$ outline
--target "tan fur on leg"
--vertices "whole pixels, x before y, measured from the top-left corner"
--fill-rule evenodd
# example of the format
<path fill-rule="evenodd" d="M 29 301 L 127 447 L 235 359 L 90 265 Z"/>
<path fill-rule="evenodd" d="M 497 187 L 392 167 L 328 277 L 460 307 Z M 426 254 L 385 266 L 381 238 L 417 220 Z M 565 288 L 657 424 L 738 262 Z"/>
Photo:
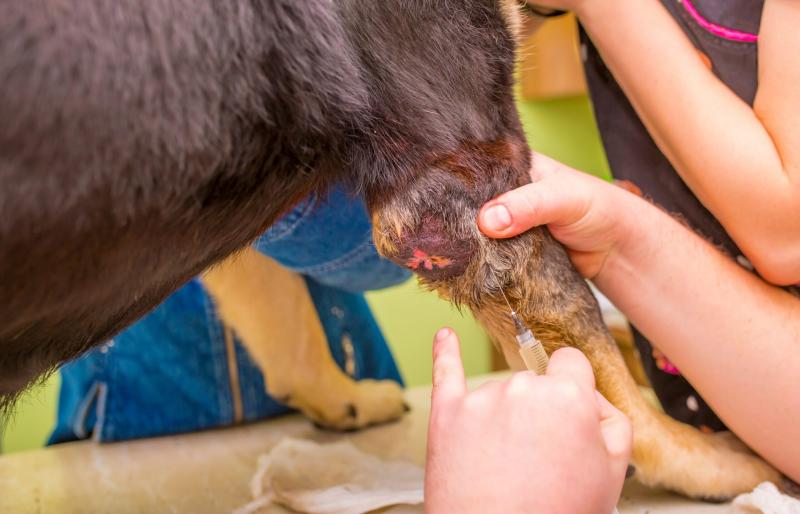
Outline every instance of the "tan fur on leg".
<path fill-rule="evenodd" d="M 764 480 L 780 483 L 780 475 L 759 457 L 731 445 L 721 437 L 704 434 L 657 411 L 645 400 L 631 376 L 617 347 L 603 322 L 597 302 L 585 282 L 574 269 L 564 249 L 543 229 L 535 229 L 509 240 L 497 241 L 484 238 L 475 227 L 476 209 L 468 200 L 475 188 L 461 182 L 457 174 L 441 175 L 431 171 L 399 195 L 382 197 L 372 204 L 375 243 L 382 253 L 400 264 L 416 264 L 406 259 L 409 245 L 423 256 L 443 256 L 451 260 L 464 257 L 466 248 L 472 252 L 460 266 L 436 266 L 432 259 L 428 265 L 414 267 L 425 285 L 450 301 L 469 307 L 487 329 L 492 340 L 501 342 L 512 366 L 519 367 L 520 362 L 507 307 L 499 291 L 503 289 L 517 312 L 522 316 L 550 353 L 563 346 L 572 346 L 581 350 L 592 363 L 599 390 L 618 408 L 629 416 L 634 426 L 633 461 L 638 479 L 645 484 L 662 486 L 693 497 L 723 499 L 749 491 Z"/>
<path fill-rule="evenodd" d="M 635 345 L 632 330 L 628 327 L 609 327 L 609 331 L 621 353 L 628 369 L 637 384 L 644 387 L 652 387 L 645 373 L 638 350 Z"/>
<path fill-rule="evenodd" d="M 464 141 L 449 154 L 437 156 L 426 170 L 395 191 L 372 191 L 366 196 L 373 220 L 373 237 L 379 252 L 400 265 L 415 270 L 424 285 L 456 304 L 469 307 L 488 330 L 491 339 L 502 343 L 513 367 L 519 364 L 513 328 L 501 290 L 551 353 L 563 345 L 580 349 L 592 364 L 599 390 L 632 420 L 634 431 L 633 458 L 639 480 L 649 485 L 659 485 L 694 497 L 723 499 L 750 490 L 764 480 L 780 484 L 780 475 L 764 461 L 719 436 L 710 436 L 656 411 L 641 394 L 602 319 L 600 309 L 586 282 L 575 270 L 564 248 L 542 226 L 504 240 L 487 239 L 477 228 L 478 208 L 505 191 L 529 182 L 530 156 L 523 141 L 507 135 L 488 141 Z"/>
<path fill-rule="evenodd" d="M 331 356 L 324 332 L 303 278 L 249 247 L 207 271 L 201 279 L 215 301 L 221 318 L 234 329 L 264 373 L 267 390 L 271 395 L 300 410 L 314 421 L 326 427 L 337 429 L 354 429 L 395 419 L 404 413 L 403 391 L 395 382 L 365 380 L 356 382 L 342 372 Z"/>
<path fill-rule="evenodd" d="M 560 262 L 549 262 L 550 269 L 561 267 L 558 284 L 551 284 L 552 289 L 542 289 L 541 265 L 530 260 L 515 284 L 506 289 L 506 293 L 518 313 L 523 316 L 550 354 L 560 347 L 572 346 L 581 350 L 591 362 L 595 373 L 598 390 L 618 408 L 628 415 L 634 427 L 633 462 L 638 480 L 647 485 L 664 487 L 694 497 L 708 499 L 726 499 L 751 490 L 763 480 L 781 484 L 781 475 L 730 434 L 705 434 L 690 426 L 679 422 L 658 411 L 645 400 L 627 368 L 620 351 L 603 324 L 600 314 L 585 283 L 569 265 L 564 254 Z M 513 368 L 521 369 L 513 329 L 505 302 L 500 296 L 484 297 L 481 306 L 472 309 L 494 340 L 500 342 Z M 438 291 L 447 297 L 452 284 L 435 286 Z M 571 303 L 553 308 L 566 299 Z"/>
<path fill-rule="evenodd" d="M 696 498 L 726 500 L 750 490 L 763 481 L 772 481 L 780 486 L 782 476 L 764 461 L 755 455 L 731 433 L 706 434 L 688 425 L 681 423 L 658 411 L 644 399 L 630 374 L 619 351 L 610 339 L 596 340 L 587 339 L 583 343 L 571 345 L 583 350 L 591 362 L 596 376 L 598 390 L 630 418 L 634 427 L 634 448 L 632 460 L 636 468 L 635 478 L 646 485 L 664 487 Z M 496 326 L 489 331 L 495 336 L 502 331 L 507 355 L 517 350 L 510 328 Z M 560 337 L 554 342 L 549 331 L 543 331 L 539 336 L 549 353 L 562 346 L 567 337 Z M 497 324 L 488 322 L 487 327 Z M 501 314 L 494 312 L 490 316 Z"/>

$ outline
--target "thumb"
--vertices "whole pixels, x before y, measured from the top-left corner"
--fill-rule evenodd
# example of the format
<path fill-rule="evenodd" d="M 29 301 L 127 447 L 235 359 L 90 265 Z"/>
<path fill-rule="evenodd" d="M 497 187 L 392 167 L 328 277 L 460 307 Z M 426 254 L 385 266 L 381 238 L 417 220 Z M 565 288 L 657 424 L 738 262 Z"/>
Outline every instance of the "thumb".
<path fill-rule="evenodd" d="M 601 394 L 597 391 L 596 395 L 600 412 L 601 432 L 612 467 L 612 473 L 621 480 L 625 476 L 631 455 L 633 440 L 632 426 L 627 416 L 615 407 Z"/>
<path fill-rule="evenodd" d="M 448 328 L 442 328 L 435 336 L 433 351 L 433 374 L 432 403 L 436 403 L 460 397 L 466 392 L 466 382 L 460 354 L 460 346 L 458 338 L 453 330 Z"/>
<path fill-rule="evenodd" d="M 548 224 L 567 225 L 579 221 L 589 207 L 581 193 L 581 188 L 565 174 L 555 174 L 545 177 L 540 181 L 527 184 L 504 194 L 484 205 L 478 217 L 478 225 L 482 232 L 489 237 L 504 238 L 515 236 L 536 226 Z"/>

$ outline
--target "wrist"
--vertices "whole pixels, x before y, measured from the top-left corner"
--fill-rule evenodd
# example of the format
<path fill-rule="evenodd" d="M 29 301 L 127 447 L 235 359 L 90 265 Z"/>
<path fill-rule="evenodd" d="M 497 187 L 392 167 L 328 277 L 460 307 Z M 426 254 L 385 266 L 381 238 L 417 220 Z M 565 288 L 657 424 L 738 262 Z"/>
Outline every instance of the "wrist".
<path fill-rule="evenodd" d="M 672 221 L 667 214 L 645 200 L 631 193 L 621 191 L 617 203 L 613 208 L 622 214 L 614 225 L 613 241 L 601 266 L 592 279 L 602 291 L 606 286 L 630 281 L 633 276 L 642 276 L 641 266 L 652 259 L 653 252 L 658 251 L 659 245 L 658 240 L 665 229 L 662 217 Z"/>
<path fill-rule="evenodd" d="M 626 5 L 618 7 L 613 4 L 614 0 L 581 0 L 575 2 L 572 10 L 584 26 L 590 26 L 612 14 L 612 13 L 619 12 L 618 9 L 625 9 Z"/>

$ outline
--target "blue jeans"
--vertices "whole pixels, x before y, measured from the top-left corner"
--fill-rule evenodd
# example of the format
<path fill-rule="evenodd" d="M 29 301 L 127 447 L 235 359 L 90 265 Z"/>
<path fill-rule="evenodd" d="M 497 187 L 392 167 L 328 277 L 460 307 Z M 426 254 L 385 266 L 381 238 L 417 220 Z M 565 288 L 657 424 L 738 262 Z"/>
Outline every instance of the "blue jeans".
<path fill-rule="evenodd" d="M 266 394 L 262 374 L 238 340 L 227 338 L 212 301 L 196 278 L 170 296 L 152 312 L 108 342 L 61 368 L 62 383 L 56 427 L 50 439 L 51 444 L 91 437 L 99 441 L 115 441 L 201 430 L 281 415 L 291 410 Z M 254 243 L 255 248 L 288 268 L 304 275 L 336 362 L 345 370 L 345 352 L 341 342 L 346 338 L 353 344 L 354 378 L 401 379 L 394 360 L 361 292 L 397 284 L 407 279 L 410 273 L 377 255 L 371 239 L 371 226 L 362 200 L 337 187 L 325 197 L 309 196 L 282 218 Z M 234 407 L 236 397 L 242 402 L 242 417 L 237 419 Z M 238 374 L 238 388 L 232 377 Z"/>

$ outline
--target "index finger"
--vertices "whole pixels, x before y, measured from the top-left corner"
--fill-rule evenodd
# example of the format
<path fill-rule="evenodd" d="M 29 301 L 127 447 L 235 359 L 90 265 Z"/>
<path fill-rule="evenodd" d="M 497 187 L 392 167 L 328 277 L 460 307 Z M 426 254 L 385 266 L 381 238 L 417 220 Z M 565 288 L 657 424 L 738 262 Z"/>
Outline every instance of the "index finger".
<path fill-rule="evenodd" d="M 435 336 L 433 351 L 433 375 L 432 402 L 444 401 L 463 396 L 466 392 L 466 382 L 460 352 L 460 346 L 458 338 L 452 329 L 442 328 Z"/>

